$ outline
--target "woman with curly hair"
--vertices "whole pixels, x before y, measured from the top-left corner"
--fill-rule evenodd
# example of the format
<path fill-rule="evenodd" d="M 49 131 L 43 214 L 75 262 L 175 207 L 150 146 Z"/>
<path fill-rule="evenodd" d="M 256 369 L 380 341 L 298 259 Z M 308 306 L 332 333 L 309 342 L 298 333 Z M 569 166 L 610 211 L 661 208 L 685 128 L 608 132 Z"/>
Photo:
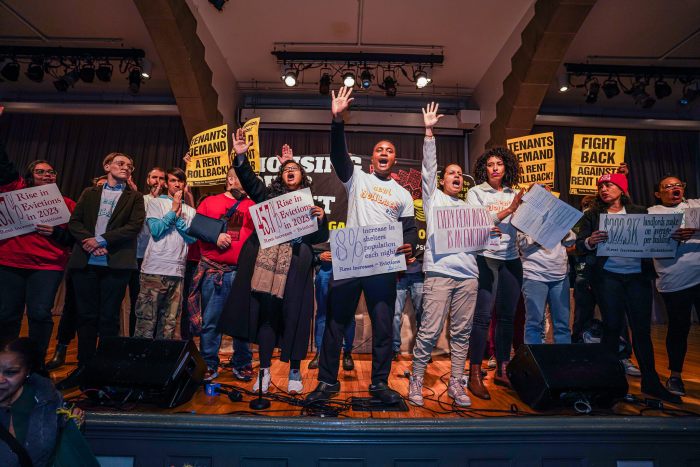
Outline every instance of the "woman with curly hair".
<path fill-rule="evenodd" d="M 518 159 L 508 148 L 496 147 L 488 150 L 478 158 L 474 166 L 474 175 L 477 186 L 469 190 L 467 197 L 467 204 L 486 207 L 502 234 L 499 243 L 477 255 L 477 264 L 479 273 L 477 301 L 470 341 L 470 367 L 468 388 L 477 398 L 490 399 L 490 395 L 483 383 L 481 372 L 481 364 L 484 356 L 492 309 L 496 306 L 496 354 L 497 366 L 494 381 L 498 384 L 510 386 L 505 370 L 510 358 L 510 353 L 513 334 L 513 322 L 523 280 L 523 271 L 516 244 L 517 232 L 510 222 L 512 215 L 520 204 L 524 191 L 517 192 L 512 188 L 516 187 L 518 174 Z"/>
<path fill-rule="evenodd" d="M 306 357 L 314 308 L 313 277 L 313 244 L 325 242 L 329 236 L 327 219 L 322 208 L 316 204 L 309 213 L 317 219 L 319 226 L 318 231 L 282 244 L 262 249 L 257 235 L 251 235 L 242 248 L 238 264 L 238 271 L 219 323 L 219 329 L 229 335 L 256 343 L 259 347 L 260 371 L 252 389 L 258 390 L 262 379 L 262 391 L 267 392 L 271 381 L 270 370 L 272 354 L 275 347 L 281 347 L 280 361 L 291 362 L 287 389 L 288 393 L 301 393 L 303 388 L 300 370 L 300 361 Z M 241 129 L 234 136 L 234 168 L 243 187 L 250 198 L 257 203 L 297 190 L 311 187 L 311 181 L 301 165 L 292 159 L 291 150 L 288 146 L 284 148 L 280 167 L 277 175 L 268 188 L 254 173 L 245 155 L 248 147 Z"/>

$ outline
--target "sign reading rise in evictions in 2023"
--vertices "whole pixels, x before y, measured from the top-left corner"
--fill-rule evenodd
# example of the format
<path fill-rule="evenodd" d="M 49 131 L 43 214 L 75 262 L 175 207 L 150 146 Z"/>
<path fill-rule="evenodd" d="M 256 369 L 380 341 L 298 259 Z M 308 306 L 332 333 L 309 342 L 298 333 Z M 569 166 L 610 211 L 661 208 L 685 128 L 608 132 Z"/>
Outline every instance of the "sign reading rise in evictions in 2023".
<path fill-rule="evenodd" d="M 477 251 L 485 249 L 489 240 L 490 232 L 494 224 L 489 212 L 485 208 L 465 206 L 434 207 L 434 214 L 435 227 L 434 242 L 435 254 L 442 254 Z"/>
<path fill-rule="evenodd" d="M 70 218 L 70 213 L 56 184 L 48 184 L 4 193 L 0 194 L 0 239 L 5 239 L 35 231 L 37 225 L 41 224 L 54 226 L 67 223 Z"/>
<path fill-rule="evenodd" d="M 554 181 L 555 162 L 554 155 L 554 136 L 553 132 L 549 132 L 510 139 L 507 140 L 507 147 L 518 157 L 519 163 L 519 174 L 518 183 L 521 188 L 526 188 L 535 183 L 546 185 L 553 187 Z"/>
<path fill-rule="evenodd" d="M 666 258 L 675 256 L 678 243 L 669 236 L 682 225 L 683 214 L 600 214 L 599 229 L 608 233 L 608 240 L 597 245 L 597 256 L 609 256 L 643 258 Z"/>
<path fill-rule="evenodd" d="M 196 135 L 192 138 L 189 151 L 190 161 L 186 167 L 187 182 L 191 186 L 208 186 L 226 183 L 226 176 L 231 164 L 230 160 L 228 140 L 228 126 L 224 125 L 207 130 Z"/>
<path fill-rule="evenodd" d="M 596 182 L 601 175 L 616 172 L 620 164 L 624 162 L 626 137 L 622 136 L 600 135 L 589 135 L 575 134 L 573 139 L 570 181 L 570 194 L 579 195 L 597 194 Z"/>
<path fill-rule="evenodd" d="M 318 231 L 318 219 L 310 214 L 314 204 L 310 188 L 306 188 L 284 194 L 255 205 L 249 208 L 251 215 L 260 243 L 260 248 L 266 248 L 286 242 Z"/>
<path fill-rule="evenodd" d="M 348 227 L 330 231 L 330 242 L 332 257 L 333 276 L 335 280 L 358 277 L 364 277 L 379 274 L 406 270 L 405 256 L 395 252 L 403 243 L 403 231 L 401 222 L 357 227 Z"/>
<path fill-rule="evenodd" d="M 261 118 L 257 117 L 247 121 L 242 127 L 245 135 L 246 142 L 249 146 L 247 153 L 247 157 L 253 171 L 257 174 L 259 174 L 261 169 L 260 160 L 259 128 L 260 120 Z"/>

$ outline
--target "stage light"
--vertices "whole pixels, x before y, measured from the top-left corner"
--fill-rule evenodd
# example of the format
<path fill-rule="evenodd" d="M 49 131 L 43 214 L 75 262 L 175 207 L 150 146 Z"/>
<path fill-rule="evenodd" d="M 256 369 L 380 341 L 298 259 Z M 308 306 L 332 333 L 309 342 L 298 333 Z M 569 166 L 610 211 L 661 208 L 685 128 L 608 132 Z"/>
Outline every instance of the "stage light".
<path fill-rule="evenodd" d="M 559 92 L 567 92 L 569 89 L 568 79 L 568 75 L 560 75 L 558 78 L 558 88 Z"/>
<path fill-rule="evenodd" d="M 386 76 L 383 81 L 382 85 L 379 86 L 385 91 L 386 96 L 393 97 L 397 95 L 396 79 L 391 76 Z"/>
<path fill-rule="evenodd" d="M 693 87 L 692 83 L 685 85 L 683 90 L 683 94 L 678 103 L 684 106 L 688 105 L 695 100 L 700 92 L 697 83 Z"/>
<path fill-rule="evenodd" d="M 95 69 L 93 63 L 88 63 L 81 66 L 79 74 L 80 78 L 83 82 L 90 83 L 94 82 L 95 73 Z"/>
<path fill-rule="evenodd" d="M 111 81 L 113 67 L 110 63 L 106 62 L 99 65 L 95 73 L 98 79 L 103 82 L 107 82 Z"/>
<path fill-rule="evenodd" d="M 18 62 L 13 60 L 4 65 L 1 71 L 0 70 L 0 75 L 5 79 L 9 81 L 13 81 L 14 82 L 18 80 L 20 72 L 20 66 Z"/>
<path fill-rule="evenodd" d="M 615 79 L 609 78 L 603 83 L 602 87 L 605 97 L 609 99 L 616 96 L 620 93 L 620 89 L 618 83 Z"/>
<path fill-rule="evenodd" d="M 356 81 L 355 78 L 355 74 L 349 71 L 344 74 L 343 75 L 343 82 L 344 86 L 348 87 L 352 87 L 354 86 Z"/>
<path fill-rule="evenodd" d="M 414 75 L 414 79 L 416 87 L 420 89 L 426 87 L 432 81 L 428 76 L 426 72 L 422 70 L 418 70 Z"/>
<path fill-rule="evenodd" d="M 38 83 L 42 82 L 44 77 L 44 73 L 43 63 L 39 61 L 34 61 L 28 65 L 27 70 L 25 74 L 30 80 Z"/>
<path fill-rule="evenodd" d="M 589 83 L 587 93 L 585 98 L 585 102 L 589 104 L 593 104 L 597 101 L 598 95 L 601 87 L 597 79 L 595 79 Z"/>
<path fill-rule="evenodd" d="M 361 87 L 364 89 L 369 89 L 371 86 L 372 80 L 372 76 L 371 72 L 367 69 L 364 69 L 361 73 L 360 77 Z"/>
<path fill-rule="evenodd" d="M 292 68 L 287 68 L 282 75 L 282 80 L 287 87 L 293 87 L 297 85 L 298 71 Z"/>
<path fill-rule="evenodd" d="M 626 93 L 631 95 L 635 101 L 635 105 L 644 109 L 647 109 L 651 107 L 655 104 L 656 100 L 645 91 L 646 83 L 637 79 L 629 91 L 626 91 Z"/>
<path fill-rule="evenodd" d="M 328 73 L 324 73 L 321 77 L 319 83 L 319 93 L 323 95 L 329 95 L 330 91 L 331 81 L 332 83 L 331 77 Z"/>
<path fill-rule="evenodd" d="M 129 90 L 131 94 L 136 94 L 139 92 L 142 79 L 141 74 L 141 69 L 138 67 L 133 67 L 129 73 L 128 79 L 129 85 Z"/>
<path fill-rule="evenodd" d="M 76 68 L 71 71 L 66 73 L 62 77 L 55 81 L 53 83 L 57 91 L 62 92 L 66 92 L 70 86 L 72 88 L 79 78 L 79 72 Z"/>
<path fill-rule="evenodd" d="M 224 4 L 229 0 L 209 0 L 209 4 L 210 3 L 219 11 L 223 11 L 223 8 Z"/>
<path fill-rule="evenodd" d="M 655 95 L 657 99 L 661 99 L 670 96 L 672 93 L 672 89 L 670 85 L 661 78 L 655 82 Z"/>
<path fill-rule="evenodd" d="M 152 68 L 152 64 L 148 59 L 144 58 L 140 60 L 141 70 L 141 77 L 146 80 L 147 80 L 151 78 Z"/>

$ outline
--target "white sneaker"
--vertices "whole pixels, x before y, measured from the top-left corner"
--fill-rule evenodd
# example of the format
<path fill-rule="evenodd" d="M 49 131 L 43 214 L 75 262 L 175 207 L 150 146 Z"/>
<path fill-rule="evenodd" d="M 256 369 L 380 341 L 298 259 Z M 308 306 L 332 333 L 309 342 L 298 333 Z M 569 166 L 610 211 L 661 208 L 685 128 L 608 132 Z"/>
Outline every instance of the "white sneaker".
<path fill-rule="evenodd" d="M 297 370 L 290 370 L 287 391 L 290 394 L 298 394 L 303 392 L 303 382 L 301 378 L 301 373 Z"/>
<path fill-rule="evenodd" d="M 471 406 L 471 400 L 467 394 L 463 386 L 460 378 L 450 377 L 450 380 L 448 388 L 448 395 L 454 400 L 455 404 L 461 407 L 467 407 Z"/>
<path fill-rule="evenodd" d="M 260 385 L 260 372 L 264 373 L 263 374 L 262 385 L 262 393 L 265 394 L 268 392 L 270 384 L 271 379 L 270 372 L 270 368 L 261 368 L 258 373 L 255 380 L 252 390 L 256 393 L 258 392 L 260 388 L 259 383 Z"/>
<path fill-rule="evenodd" d="M 409 402 L 413 405 L 421 407 L 424 405 L 424 400 L 422 395 L 423 379 L 424 378 L 411 375 L 409 378 L 409 392 L 408 396 Z"/>
<path fill-rule="evenodd" d="M 487 366 L 490 369 L 495 369 L 497 366 L 497 361 L 495 357 L 496 356 L 491 356 L 488 361 Z"/>
<path fill-rule="evenodd" d="M 626 374 L 630 376 L 637 376 L 635 377 L 641 376 L 641 372 L 639 368 L 633 363 L 631 359 L 627 358 L 629 359 L 622 359 L 619 361 L 623 364 L 624 368 Z"/>

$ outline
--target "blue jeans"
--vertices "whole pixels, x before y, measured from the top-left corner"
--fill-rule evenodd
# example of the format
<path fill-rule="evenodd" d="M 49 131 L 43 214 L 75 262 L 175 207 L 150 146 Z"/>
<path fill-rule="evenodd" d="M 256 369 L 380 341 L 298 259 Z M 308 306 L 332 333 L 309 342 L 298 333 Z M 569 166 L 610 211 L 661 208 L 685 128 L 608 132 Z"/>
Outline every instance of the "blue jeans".
<path fill-rule="evenodd" d="M 400 351 L 401 345 L 401 328 L 403 311 L 408 295 L 410 295 L 415 313 L 416 326 L 419 330 L 422 313 L 423 292 L 424 276 L 422 272 L 410 273 L 401 274 L 397 283 L 397 291 L 393 323 L 393 342 L 392 347 L 394 352 Z"/>
<path fill-rule="evenodd" d="M 217 332 L 217 326 L 234 279 L 236 274 L 236 270 L 224 273 L 221 286 L 217 287 L 211 277 L 203 276 L 201 287 L 202 327 L 200 338 L 200 351 L 205 362 L 210 369 L 216 370 L 219 365 L 219 350 L 223 334 Z M 233 348 L 232 367 L 240 368 L 252 364 L 252 353 L 247 342 L 233 339 Z"/>
<path fill-rule="evenodd" d="M 322 345 L 328 307 L 328 290 L 330 281 L 332 278 L 332 263 L 328 262 L 322 262 L 315 279 L 315 294 L 317 307 L 316 314 L 314 336 L 316 349 L 319 353 Z M 344 352 L 348 353 L 352 351 L 355 336 L 356 324 L 354 316 L 350 323 L 345 327 L 343 348 Z"/>
<path fill-rule="evenodd" d="M 569 327 L 570 308 L 569 297 L 569 281 L 568 276 L 559 281 L 547 282 L 524 278 L 522 286 L 526 311 L 525 332 L 524 344 L 544 344 L 544 315 L 547 301 L 550 305 L 550 311 L 552 319 L 554 340 L 555 344 L 566 344 L 571 343 L 571 335 Z"/>

